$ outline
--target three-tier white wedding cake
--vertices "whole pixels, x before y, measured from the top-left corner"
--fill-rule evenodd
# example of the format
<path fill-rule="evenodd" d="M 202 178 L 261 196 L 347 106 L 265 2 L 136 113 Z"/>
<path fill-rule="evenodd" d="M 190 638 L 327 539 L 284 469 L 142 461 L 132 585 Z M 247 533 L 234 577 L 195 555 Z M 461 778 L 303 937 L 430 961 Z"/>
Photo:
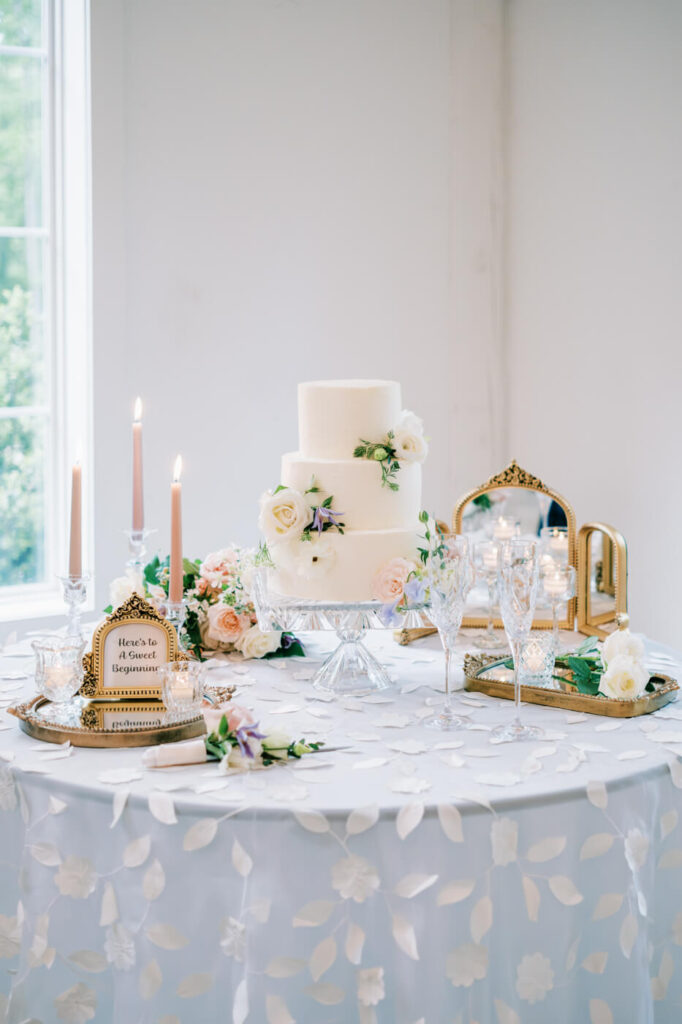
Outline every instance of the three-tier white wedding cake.
<path fill-rule="evenodd" d="M 322 601 L 362 602 L 374 596 L 374 582 L 382 567 L 398 558 L 414 563 L 417 558 L 421 496 L 421 465 L 427 450 L 421 422 L 414 414 L 401 410 L 400 384 L 391 381 L 347 380 L 300 383 L 298 390 L 299 450 L 283 455 L 280 486 L 262 497 L 259 523 L 275 567 L 270 579 L 274 590 L 287 595 Z"/>

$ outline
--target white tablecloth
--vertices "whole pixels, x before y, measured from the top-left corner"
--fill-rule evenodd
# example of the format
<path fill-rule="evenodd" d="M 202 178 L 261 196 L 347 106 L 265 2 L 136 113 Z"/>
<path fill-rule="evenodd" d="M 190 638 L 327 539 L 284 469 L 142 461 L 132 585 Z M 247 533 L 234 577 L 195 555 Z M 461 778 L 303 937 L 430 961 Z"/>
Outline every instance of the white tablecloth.
<path fill-rule="evenodd" d="M 0 713 L 0 941 L 7 1020 L 115 1024 L 346 1022 L 420 1024 L 666 1024 L 682 1020 L 682 762 L 682 710 L 673 704 L 653 716 L 626 722 L 527 706 L 525 716 L 548 731 L 541 743 L 493 746 L 488 731 L 512 712 L 510 703 L 461 693 L 456 702 L 471 718 L 471 729 L 443 736 L 418 724 L 437 697 L 444 664 L 435 638 L 402 650 L 386 634 L 371 637 L 396 679 L 396 691 L 374 698 L 327 702 L 307 682 L 316 665 L 300 660 L 222 665 L 214 676 L 239 685 L 239 700 L 295 735 L 351 745 L 351 750 L 308 756 L 300 762 L 242 776 L 222 777 L 214 765 L 146 772 L 140 750 L 63 752 L 28 738 L 4 711 Z M 22 644 L 0 659 L 0 701 L 3 706 L 31 684 L 13 676 L 32 667 Z"/>

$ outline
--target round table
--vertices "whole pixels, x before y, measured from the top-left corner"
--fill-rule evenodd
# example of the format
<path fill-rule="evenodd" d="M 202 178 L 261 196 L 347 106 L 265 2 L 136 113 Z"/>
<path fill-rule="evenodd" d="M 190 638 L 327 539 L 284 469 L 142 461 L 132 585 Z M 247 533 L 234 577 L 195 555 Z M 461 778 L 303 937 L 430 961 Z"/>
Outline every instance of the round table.
<path fill-rule="evenodd" d="M 682 870 L 682 709 L 673 704 L 648 717 L 624 721 L 530 706 L 523 713 L 547 732 L 542 742 L 492 745 L 488 732 L 513 712 L 510 702 L 460 692 L 455 704 L 470 717 L 470 729 L 444 735 L 419 724 L 439 697 L 444 662 L 435 637 L 402 649 L 386 633 L 369 638 L 396 682 L 395 692 L 335 702 L 312 690 L 309 681 L 327 643 L 310 640 L 308 660 L 212 662 L 213 680 L 237 683 L 238 702 L 255 708 L 259 719 L 342 749 L 306 756 L 299 763 L 227 777 L 213 764 L 147 771 L 139 750 L 64 750 L 29 739 L 4 710 L 0 714 L 0 956 L 4 958 L 3 1007 L 11 1024 L 26 1021 L 120 1024 L 348 1022 L 400 1024 L 665 1024 L 682 1019 Z M 30 654 L 24 641 L 0 658 L 0 702 L 3 708 L 32 688 Z"/>

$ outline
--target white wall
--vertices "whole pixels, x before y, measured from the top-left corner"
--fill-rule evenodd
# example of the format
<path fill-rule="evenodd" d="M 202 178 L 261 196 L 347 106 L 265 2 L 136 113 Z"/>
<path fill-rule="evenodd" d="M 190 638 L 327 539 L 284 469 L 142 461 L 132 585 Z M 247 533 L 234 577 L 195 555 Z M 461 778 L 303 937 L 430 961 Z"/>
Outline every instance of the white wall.
<path fill-rule="evenodd" d="M 682 648 L 678 582 L 682 568 L 680 441 L 682 434 L 682 117 L 682 3 L 676 0 L 511 0 L 508 6 L 508 155 L 507 334 L 510 412 L 508 452 L 571 499 L 580 521 L 601 520 L 619 527 L 630 544 L 630 618 L 634 627 Z"/>
<path fill-rule="evenodd" d="M 317 377 L 384 376 L 401 380 L 405 405 L 422 414 L 433 440 L 425 475 L 425 504 L 447 517 L 458 494 L 499 467 L 502 447 L 500 330 L 499 161 L 490 158 L 500 141 L 501 0 L 257 0 L 97 0 L 92 4 L 95 394 L 97 467 L 96 499 L 98 602 L 104 603 L 107 581 L 122 570 L 129 513 L 130 410 L 136 392 L 144 395 L 148 524 L 159 528 L 158 543 L 168 550 L 167 497 L 172 461 L 178 450 L 185 456 L 185 551 L 195 556 L 232 541 L 254 541 L 257 496 L 278 480 L 280 453 L 296 446 L 296 383 Z"/>

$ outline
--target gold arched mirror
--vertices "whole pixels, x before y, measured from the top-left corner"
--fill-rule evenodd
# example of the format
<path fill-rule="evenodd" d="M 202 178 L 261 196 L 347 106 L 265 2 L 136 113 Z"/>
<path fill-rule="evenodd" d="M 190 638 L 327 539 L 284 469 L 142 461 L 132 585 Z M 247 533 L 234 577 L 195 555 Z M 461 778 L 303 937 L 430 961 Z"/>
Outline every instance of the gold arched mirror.
<path fill-rule="evenodd" d="M 582 527 L 578 536 L 578 629 L 582 633 L 604 637 L 619 627 L 627 625 L 627 545 L 621 533 L 611 526 L 601 523 L 590 523 Z"/>
<path fill-rule="evenodd" d="M 576 568 L 576 530 L 575 515 L 571 505 L 562 496 L 512 461 L 509 466 L 477 488 L 464 495 L 455 506 L 452 523 L 453 532 L 468 535 L 473 548 L 492 539 L 504 540 L 511 530 L 523 537 L 539 538 L 544 529 L 548 544 L 556 549 L 557 557 Z M 484 578 L 477 581 L 469 596 L 462 625 L 472 627 L 485 627 L 488 620 L 488 590 Z M 561 628 L 574 630 L 577 598 L 573 597 L 563 603 L 559 615 L 559 624 Z M 543 598 L 539 596 L 533 628 L 550 628 L 552 624 L 552 611 Z M 494 618 L 495 626 L 502 627 L 497 607 Z"/>

